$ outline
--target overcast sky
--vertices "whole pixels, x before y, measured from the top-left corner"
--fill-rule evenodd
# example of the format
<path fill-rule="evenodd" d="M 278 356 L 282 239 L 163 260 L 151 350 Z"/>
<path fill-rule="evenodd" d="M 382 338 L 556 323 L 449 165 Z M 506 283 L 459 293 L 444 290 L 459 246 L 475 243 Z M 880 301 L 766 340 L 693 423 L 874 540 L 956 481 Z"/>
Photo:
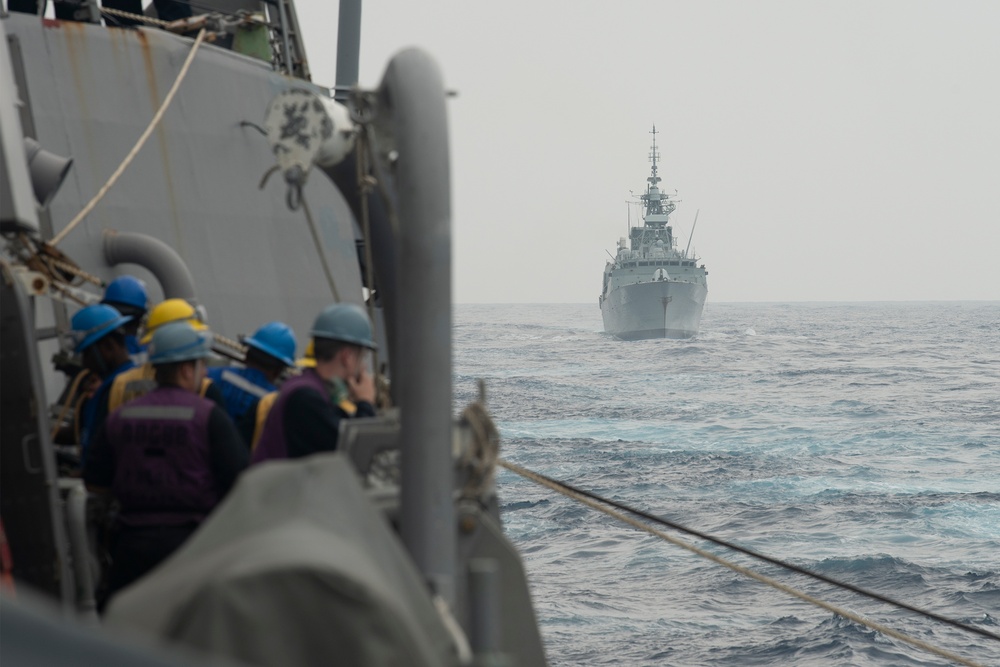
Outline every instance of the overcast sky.
<path fill-rule="evenodd" d="M 362 11 L 361 85 L 376 87 L 391 55 L 405 46 L 421 46 L 438 61 L 448 87 L 459 94 L 449 102 L 453 186 L 454 294 L 458 303 L 595 303 L 605 262 L 626 229 L 629 193 L 645 189 L 651 124 L 657 124 L 663 186 L 681 199 L 671 221 L 682 248 L 700 211 L 692 245 L 709 270 L 709 301 L 1000 300 L 1000 1 L 821 1 L 521 0 L 482 2 L 470 0 L 367 0 Z M 297 6 L 315 81 L 334 84 L 337 1 L 299 0 Z"/>

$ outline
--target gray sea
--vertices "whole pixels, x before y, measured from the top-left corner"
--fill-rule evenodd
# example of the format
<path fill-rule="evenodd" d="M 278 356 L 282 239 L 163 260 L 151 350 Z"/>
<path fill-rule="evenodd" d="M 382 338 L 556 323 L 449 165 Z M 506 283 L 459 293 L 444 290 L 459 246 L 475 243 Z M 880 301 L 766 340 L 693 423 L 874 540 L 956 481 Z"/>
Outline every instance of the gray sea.
<path fill-rule="evenodd" d="M 603 334 L 598 305 L 458 305 L 454 314 L 456 408 L 475 398 L 477 378 L 486 380 L 489 406 L 502 434 L 503 458 L 686 526 L 1000 635 L 1000 301 L 987 302 L 799 303 L 706 304 L 700 335 L 690 340 L 618 341 Z M 523 556 L 551 665 L 946 665 L 949 661 L 795 598 L 573 502 L 505 470 L 497 474 L 505 530 Z M 873 601 L 670 530 L 666 532 L 869 619 L 984 665 L 1000 665 L 1000 642 Z"/>

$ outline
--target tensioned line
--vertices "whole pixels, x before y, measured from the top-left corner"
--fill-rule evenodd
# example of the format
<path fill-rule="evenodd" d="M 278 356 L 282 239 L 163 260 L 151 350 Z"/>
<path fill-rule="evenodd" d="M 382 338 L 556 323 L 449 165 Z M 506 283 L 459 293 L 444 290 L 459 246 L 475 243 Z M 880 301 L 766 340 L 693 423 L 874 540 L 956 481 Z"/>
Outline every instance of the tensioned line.
<path fill-rule="evenodd" d="M 503 467 L 523 477 L 547 487 L 617 519 L 710 560 L 796 597 L 877 631 L 957 663 L 977 667 L 982 667 L 980 664 L 920 640 L 811 596 L 771 578 L 729 561 L 654 528 L 611 508 L 615 508 L 715 543 L 796 572 L 819 579 L 825 582 L 914 612 L 935 620 L 1000 641 L 999 635 L 891 599 L 881 595 L 827 577 L 691 529 L 605 498 L 508 462 L 502 458 L 496 462 Z"/>

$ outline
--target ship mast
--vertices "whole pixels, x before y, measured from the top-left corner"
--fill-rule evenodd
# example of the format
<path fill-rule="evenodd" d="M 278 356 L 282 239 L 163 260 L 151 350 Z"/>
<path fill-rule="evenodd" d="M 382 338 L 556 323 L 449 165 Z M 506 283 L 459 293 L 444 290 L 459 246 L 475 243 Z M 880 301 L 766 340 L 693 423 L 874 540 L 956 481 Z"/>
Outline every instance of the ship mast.
<path fill-rule="evenodd" d="M 647 187 L 647 193 L 650 187 L 658 187 L 655 185 L 662 180 L 657 174 L 657 161 L 659 154 L 656 149 L 655 138 L 657 133 L 654 123 L 651 133 L 653 135 L 651 151 L 650 152 L 650 158 L 652 163 L 651 176 L 646 180 L 652 185 Z"/>
<path fill-rule="evenodd" d="M 657 229 L 663 229 L 667 224 L 669 215 L 675 208 L 675 203 L 669 200 L 668 195 L 661 193 L 658 184 L 662 179 L 658 175 L 658 168 L 657 163 L 660 156 L 655 143 L 655 135 L 658 133 L 654 124 L 651 133 L 653 137 L 652 145 L 649 156 L 652 163 L 651 174 L 647 179 L 647 189 L 645 194 L 640 197 L 645 209 L 644 218 L 645 226 Z"/>

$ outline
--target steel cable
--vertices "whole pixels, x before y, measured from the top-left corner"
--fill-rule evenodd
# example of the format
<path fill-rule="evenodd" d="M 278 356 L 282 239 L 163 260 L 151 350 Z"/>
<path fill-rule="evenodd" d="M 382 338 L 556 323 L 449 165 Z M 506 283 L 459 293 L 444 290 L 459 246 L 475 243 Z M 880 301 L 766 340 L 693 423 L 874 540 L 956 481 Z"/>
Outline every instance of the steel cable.
<path fill-rule="evenodd" d="M 498 464 L 514 473 L 547 487 L 588 506 L 735 571 L 889 636 L 964 665 L 975 665 L 979 664 L 878 623 L 866 619 L 854 613 L 825 602 L 788 586 L 776 580 L 729 561 L 649 526 L 637 520 L 604 506 L 606 505 L 762 560 L 789 570 L 821 580 L 829 584 L 902 608 L 943 623 L 999 641 L 1000 635 L 924 610 L 796 566 L 706 534 L 578 488 L 500 459 Z"/>

